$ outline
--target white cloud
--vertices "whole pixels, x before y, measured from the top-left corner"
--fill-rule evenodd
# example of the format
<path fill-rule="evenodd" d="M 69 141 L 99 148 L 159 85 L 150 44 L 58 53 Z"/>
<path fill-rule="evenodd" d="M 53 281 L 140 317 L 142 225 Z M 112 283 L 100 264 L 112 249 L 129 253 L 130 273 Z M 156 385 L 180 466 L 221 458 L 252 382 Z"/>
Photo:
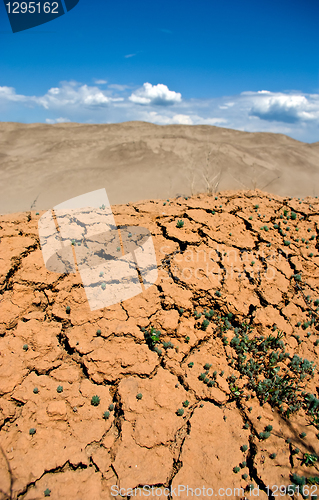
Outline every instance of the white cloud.
<path fill-rule="evenodd" d="M 71 122 L 72 121 L 67 118 L 66 118 L 60 117 L 62 118 L 52 119 L 48 119 L 47 117 L 46 121 L 45 119 L 46 123 L 50 124 L 61 123 Z"/>
<path fill-rule="evenodd" d="M 6 101 L 27 101 L 29 98 L 25 96 L 21 95 L 17 95 L 14 88 L 13 87 L 9 87 L 3 86 L 4 87 L 0 87 L 0 99 L 2 99 Z"/>
<path fill-rule="evenodd" d="M 94 80 L 95 84 L 100 85 L 107 84 L 107 80 L 97 79 Z"/>
<path fill-rule="evenodd" d="M 133 103 L 145 105 L 170 105 L 181 102 L 181 94 L 169 90 L 167 86 L 163 84 L 158 84 L 153 86 L 149 83 L 144 83 L 142 88 L 139 89 L 132 93 L 129 99 Z"/>
<path fill-rule="evenodd" d="M 267 96 L 260 96 L 258 100 L 255 101 L 250 110 L 249 114 L 252 116 L 256 116 L 263 120 L 272 121 L 276 121 L 286 123 L 296 123 L 302 121 L 313 121 L 319 119 L 319 103 L 318 96 L 314 102 L 312 102 L 303 95 L 285 95 L 280 93 L 272 94 L 266 90 Z"/>
<path fill-rule="evenodd" d="M 69 85 L 66 81 L 62 86 L 49 89 L 45 95 L 36 99 L 38 104 L 42 105 L 46 109 L 56 109 L 62 106 L 91 106 L 102 107 L 108 105 L 114 101 L 122 101 L 124 98 L 114 98 L 106 96 L 104 92 L 97 87 L 90 87 L 86 85 L 79 86 Z"/>
<path fill-rule="evenodd" d="M 136 54 L 130 54 L 123 56 L 126 58 L 130 58 L 136 56 Z"/>

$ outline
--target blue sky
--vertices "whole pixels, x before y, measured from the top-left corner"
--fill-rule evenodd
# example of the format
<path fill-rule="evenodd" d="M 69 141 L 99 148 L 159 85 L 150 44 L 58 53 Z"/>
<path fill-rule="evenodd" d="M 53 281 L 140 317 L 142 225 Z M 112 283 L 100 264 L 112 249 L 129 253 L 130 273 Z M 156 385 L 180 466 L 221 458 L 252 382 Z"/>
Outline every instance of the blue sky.
<path fill-rule="evenodd" d="M 311 143 L 319 140 L 319 2 L 315 0 L 177 0 L 145 1 L 119 0 L 113 3 L 106 0 L 80 0 L 77 6 L 68 13 L 46 24 L 18 33 L 12 33 L 3 2 L 0 5 L 0 121 L 55 123 L 65 121 L 88 123 L 115 123 L 133 120 L 141 120 L 158 124 L 209 124 L 243 131 L 283 133 L 298 140 Z"/>

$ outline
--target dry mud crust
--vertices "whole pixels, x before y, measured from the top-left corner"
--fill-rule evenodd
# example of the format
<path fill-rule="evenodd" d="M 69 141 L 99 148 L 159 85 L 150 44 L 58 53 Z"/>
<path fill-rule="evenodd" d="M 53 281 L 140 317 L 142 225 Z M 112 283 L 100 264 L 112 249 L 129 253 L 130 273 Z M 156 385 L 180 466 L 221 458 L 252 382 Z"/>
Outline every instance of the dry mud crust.
<path fill-rule="evenodd" d="M 279 486 L 286 487 L 290 484 L 315 492 L 318 475 L 318 377 L 317 373 L 319 284 L 318 247 L 319 205 L 316 197 L 300 200 L 269 195 L 260 191 L 239 191 L 161 201 L 148 200 L 112 208 L 117 224 L 147 227 L 152 234 L 159 274 L 155 284 L 135 297 L 110 307 L 91 312 L 79 274 L 59 275 L 45 269 L 37 229 L 38 215 L 34 212 L 7 215 L 0 218 L 0 499 L 33 499 L 49 496 L 58 500 L 128 498 L 132 489 L 150 486 L 170 489 L 169 498 L 174 498 L 174 491 L 180 486 L 180 499 L 189 497 L 182 487 L 220 490 L 229 488 L 227 498 L 249 498 L 251 484 L 264 500 Z"/>

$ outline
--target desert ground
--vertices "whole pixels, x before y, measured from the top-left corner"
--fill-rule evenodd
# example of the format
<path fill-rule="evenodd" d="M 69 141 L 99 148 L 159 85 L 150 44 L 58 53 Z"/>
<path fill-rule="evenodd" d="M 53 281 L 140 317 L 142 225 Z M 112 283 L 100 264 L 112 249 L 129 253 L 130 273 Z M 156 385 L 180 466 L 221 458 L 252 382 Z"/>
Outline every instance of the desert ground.
<path fill-rule="evenodd" d="M 49 497 L 55 500 L 102 500 L 151 496 L 157 498 L 277 498 L 300 498 L 318 494 L 319 468 L 318 360 L 319 344 L 319 202 L 317 197 L 294 198 L 268 194 L 259 190 L 229 190 L 218 193 L 134 202 L 111 206 L 117 225 L 142 226 L 151 231 L 159 274 L 156 283 L 135 297 L 106 308 L 91 312 L 79 274 L 56 274 L 45 269 L 39 241 L 38 220 L 44 212 L 32 210 L 2 215 L 0 219 L 0 448 L 0 499 L 36 500 Z"/>
<path fill-rule="evenodd" d="M 282 134 L 270 133 L 252 133 L 206 125 L 168 125 L 162 126 L 139 121 L 100 125 L 69 123 L 49 125 L 39 123 L 29 124 L 0 122 L 0 165 L 1 183 L 0 214 L 31 210 L 46 210 L 70 198 L 104 187 L 112 205 L 150 199 L 163 199 L 172 198 L 180 194 L 188 196 L 204 192 L 214 192 L 218 190 L 237 190 L 258 189 L 281 196 L 302 197 L 319 195 L 319 142 L 310 144 L 301 142 Z"/>
<path fill-rule="evenodd" d="M 318 380 L 319 318 L 319 143 L 305 144 L 280 134 L 242 132 L 210 126 L 159 126 L 140 122 L 106 125 L 0 123 L 0 166 L 1 176 L 0 221 L 0 500 L 39 500 L 47 496 L 55 500 L 101 500 L 139 498 L 227 498 L 234 499 L 314 498 L 319 495 L 319 385 Z M 46 269 L 37 224 L 46 211 L 71 198 L 105 187 L 117 226 L 139 226 L 150 232 L 155 252 L 158 276 L 154 284 L 139 294 L 108 307 L 91 311 L 80 272 L 59 273 Z"/>

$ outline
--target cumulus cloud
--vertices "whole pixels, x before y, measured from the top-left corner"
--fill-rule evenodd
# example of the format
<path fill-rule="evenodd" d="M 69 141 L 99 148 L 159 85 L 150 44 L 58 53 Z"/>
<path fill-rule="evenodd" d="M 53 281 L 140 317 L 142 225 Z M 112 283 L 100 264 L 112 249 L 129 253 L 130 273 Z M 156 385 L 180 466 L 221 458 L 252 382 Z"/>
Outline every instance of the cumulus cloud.
<path fill-rule="evenodd" d="M 47 124 L 63 123 L 70 122 L 72 121 L 67 118 L 59 117 L 61 118 L 53 119 L 48 119 L 48 118 L 45 120 Z"/>
<path fill-rule="evenodd" d="M 170 105 L 181 102 L 181 94 L 169 90 L 167 86 L 163 84 L 158 84 L 153 86 L 148 82 L 143 84 L 143 87 L 133 92 L 129 98 L 130 101 L 137 104 L 148 105 Z"/>
<path fill-rule="evenodd" d="M 37 102 L 46 109 L 52 109 L 64 106 L 93 106 L 100 107 L 106 106 L 115 101 L 122 101 L 124 98 L 113 98 L 106 96 L 104 92 L 97 87 L 90 87 L 87 85 L 78 86 L 70 85 L 68 83 L 64 83 L 61 87 L 50 88 L 44 96 L 37 98 Z"/>
<path fill-rule="evenodd" d="M 17 101 L 15 102 L 22 101 L 27 101 L 29 98 L 25 96 L 16 94 L 15 89 L 12 87 L 3 86 L 1 87 L 0 85 L 0 99 L 6 101 Z"/>
<path fill-rule="evenodd" d="M 267 91 L 259 91 L 258 94 L 267 94 L 263 97 L 258 99 L 251 108 L 249 115 L 258 117 L 261 119 L 269 121 L 275 121 L 287 123 L 296 123 L 302 121 L 307 121 L 318 120 L 319 116 L 318 103 L 311 103 L 304 95 L 286 95 L 282 94 L 274 95 Z"/>
<path fill-rule="evenodd" d="M 107 80 L 99 79 L 95 79 L 94 82 L 98 85 L 100 85 L 107 84 Z"/>

